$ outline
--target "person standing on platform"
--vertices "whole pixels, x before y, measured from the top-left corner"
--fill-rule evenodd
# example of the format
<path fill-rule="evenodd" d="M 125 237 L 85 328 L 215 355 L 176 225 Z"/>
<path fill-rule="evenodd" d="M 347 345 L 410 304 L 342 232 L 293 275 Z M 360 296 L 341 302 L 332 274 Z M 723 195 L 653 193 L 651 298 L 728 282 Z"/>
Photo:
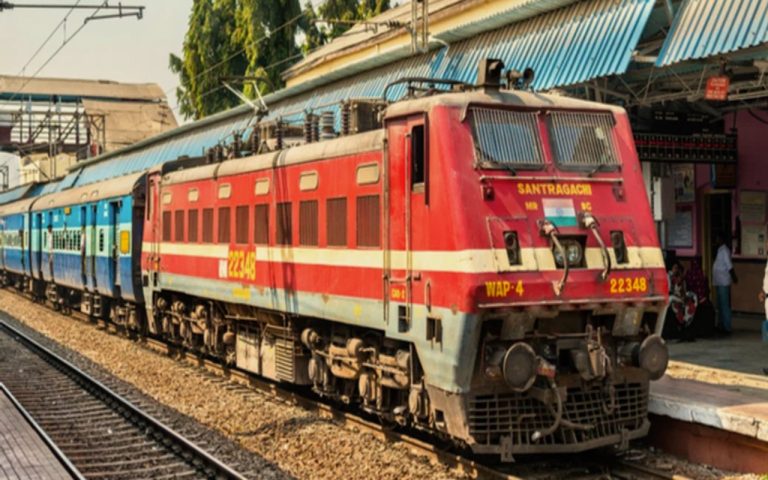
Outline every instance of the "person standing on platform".
<path fill-rule="evenodd" d="M 713 267 L 713 284 L 716 289 L 719 320 L 719 327 L 722 332 L 727 335 L 731 334 L 732 330 L 732 315 L 730 301 L 730 292 L 731 284 L 737 282 L 731 259 L 731 252 L 725 241 L 725 235 L 719 232 L 716 236 L 716 243 L 718 247 Z"/>

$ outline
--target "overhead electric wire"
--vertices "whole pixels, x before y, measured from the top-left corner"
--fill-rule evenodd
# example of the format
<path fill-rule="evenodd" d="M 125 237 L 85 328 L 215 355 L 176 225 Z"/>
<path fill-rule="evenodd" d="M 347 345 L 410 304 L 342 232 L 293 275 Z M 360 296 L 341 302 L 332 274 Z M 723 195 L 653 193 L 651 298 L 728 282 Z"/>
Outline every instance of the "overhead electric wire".
<path fill-rule="evenodd" d="M 38 48 L 22 68 L 19 73 L 19 75 L 23 75 L 29 65 L 36 57 L 45 46 L 61 27 L 61 26 L 65 24 L 69 16 L 80 3 L 83 0 L 77 0 L 74 6 L 72 6 L 62 19 L 54 28 L 42 44 Z"/>
<path fill-rule="evenodd" d="M 64 39 L 62 43 L 35 72 L 33 75 L 26 77 L 26 81 L 22 85 L 12 96 L 9 100 L 9 102 L 13 101 L 17 95 L 21 93 L 26 86 L 33 79 L 44 69 L 73 38 L 88 24 L 84 21 L 83 24 L 71 35 Z M 104 0 L 104 3 L 99 6 L 89 17 L 96 15 L 101 9 L 103 7 L 108 4 L 108 0 Z"/>

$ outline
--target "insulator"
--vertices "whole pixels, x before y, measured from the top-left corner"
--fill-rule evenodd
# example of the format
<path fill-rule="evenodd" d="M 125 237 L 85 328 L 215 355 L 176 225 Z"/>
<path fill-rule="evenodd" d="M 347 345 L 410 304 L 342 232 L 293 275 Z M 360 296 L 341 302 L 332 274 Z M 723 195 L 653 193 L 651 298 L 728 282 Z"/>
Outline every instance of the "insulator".
<path fill-rule="evenodd" d="M 234 155 L 235 158 L 239 158 L 242 156 L 241 151 L 242 153 L 242 139 L 240 134 L 235 132 L 232 146 Z"/>
<path fill-rule="evenodd" d="M 307 113 L 304 118 L 303 132 L 304 138 L 305 143 L 312 143 L 312 136 L 313 118 L 312 120 L 313 115 L 311 113 Z"/>
<path fill-rule="evenodd" d="M 335 117 L 333 111 L 326 111 L 322 113 L 320 121 L 320 136 L 321 140 L 332 139 L 336 137 L 335 126 Z"/>
<path fill-rule="evenodd" d="M 283 150 L 283 137 L 284 133 L 283 128 L 283 122 L 279 118 L 276 122 L 275 134 L 276 146 L 276 150 Z"/>
<path fill-rule="evenodd" d="M 320 119 L 318 115 L 313 115 L 312 118 L 312 130 L 311 128 L 312 140 L 314 142 L 318 142 L 320 139 L 320 129 L 319 125 Z"/>
<path fill-rule="evenodd" d="M 260 139 L 258 131 L 255 127 L 250 136 L 250 148 L 251 154 L 255 154 L 259 153 Z"/>
<path fill-rule="evenodd" d="M 351 107 L 349 102 L 343 102 L 341 110 L 341 127 L 342 135 L 346 136 L 350 134 L 350 116 L 351 114 L 350 109 Z"/>

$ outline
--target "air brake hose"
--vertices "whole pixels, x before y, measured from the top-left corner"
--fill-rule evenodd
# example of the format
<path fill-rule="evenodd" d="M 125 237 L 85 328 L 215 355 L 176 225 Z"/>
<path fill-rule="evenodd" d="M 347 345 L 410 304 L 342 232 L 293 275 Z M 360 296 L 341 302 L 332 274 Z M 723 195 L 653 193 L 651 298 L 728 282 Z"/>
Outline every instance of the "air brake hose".
<path fill-rule="evenodd" d="M 558 233 L 557 227 L 548 220 L 544 220 L 541 224 L 540 230 L 542 235 L 550 237 L 555 247 L 563 260 L 563 267 L 564 269 L 562 278 L 557 282 L 553 282 L 553 287 L 554 291 L 557 296 L 561 295 L 568 277 L 569 271 L 569 264 L 565 250 L 557 237 Z"/>
<path fill-rule="evenodd" d="M 585 213 L 582 218 L 583 223 L 586 228 L 590 229 L 601 248 L 601 253 L 605 267 L 601 274 L 601 280 L 605 281 L 612 269 L 612 265 L 609 253 L 606 245 L 598 231 L 599 224 L 594 216 L 589 213 Z"/>

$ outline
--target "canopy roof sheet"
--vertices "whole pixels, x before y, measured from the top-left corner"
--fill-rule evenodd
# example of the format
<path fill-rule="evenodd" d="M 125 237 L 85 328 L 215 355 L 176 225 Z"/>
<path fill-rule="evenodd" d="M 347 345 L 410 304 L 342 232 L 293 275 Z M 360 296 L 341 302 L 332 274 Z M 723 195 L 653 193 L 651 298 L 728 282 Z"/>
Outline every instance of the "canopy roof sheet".
<path fill-rule="evenodd" d="M 139 84 L 123 83 L 107 80 L 88 80 L 78 79 L 27 77 L 0 75 L 0 97 L 9 95 L 16 98 L 25 98 L 29 96 L 51 96 L 102 99 L 115 99 L 139 101 L 165 101 L 165 95 L 160 86 L 152 83 Z"/>
<path fill-rule="evenodd" d="M 657 60 L 656 65 L 661 67 L 688 60 L 698 59 L 763 45 L 768 46 L 768 0 L 685 0 L 675 17 L 671 30 L 666 39 Z"/>

